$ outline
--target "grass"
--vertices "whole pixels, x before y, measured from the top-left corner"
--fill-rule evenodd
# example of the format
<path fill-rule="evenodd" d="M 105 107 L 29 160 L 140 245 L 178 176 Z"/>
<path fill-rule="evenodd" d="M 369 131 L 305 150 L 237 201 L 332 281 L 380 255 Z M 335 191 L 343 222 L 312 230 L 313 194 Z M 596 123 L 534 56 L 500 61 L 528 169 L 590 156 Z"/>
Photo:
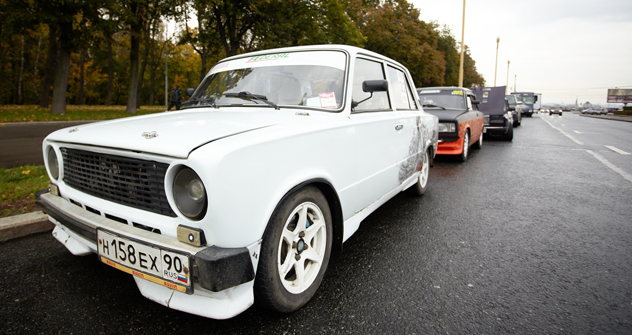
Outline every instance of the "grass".
<path fill-rule="evenodd" d="M 34 192 L 47 188 L 50 182 L 47 174 L 44 165 L 28 165 L 9 169 L 0 168 L 0 217 L 4 217 L 36 211 Z M 20 106 L 14 105 L 0 105 L 0 126 L 12 122 L 61 121 L 102 120 L 107 120 L 166 111 L 165 106 L 157 106 L 151 107 L 143 106 L 134 114 L 125 113 L 126 106 L 80 106 L 68 105 L 65 115 L 51 114 L 49 108 L 40 108 L 35 105 Z"/>
<path fill-rule="evenodd" d="M 86 106 L 68 105 L 65 114 L 51 114 L 49 108 L 41 108 L 36 105 L 28 105 L 24 106 L 12 105 L 0 105 L 0 123 L 19 122 L 54 121 L 70 121 L 93 120 L 107 120 L 154 113 L 163 112 L 167 109 L 163 106 L 141 106 L 136 112 L 136 114 L 131 114 L 125 113 L 126 106 L 116 105 L 118 106 Z"/>
<path fill-rule="evenodd" d="M 27 165 L 19 167 L 6 169 L 0 167 L 0 217 L 4 217 L 31 212 L 36 210 L 35 201 L 35 192 L 47 188 L 50 181 L 46 172 L 44 165 Z"/>

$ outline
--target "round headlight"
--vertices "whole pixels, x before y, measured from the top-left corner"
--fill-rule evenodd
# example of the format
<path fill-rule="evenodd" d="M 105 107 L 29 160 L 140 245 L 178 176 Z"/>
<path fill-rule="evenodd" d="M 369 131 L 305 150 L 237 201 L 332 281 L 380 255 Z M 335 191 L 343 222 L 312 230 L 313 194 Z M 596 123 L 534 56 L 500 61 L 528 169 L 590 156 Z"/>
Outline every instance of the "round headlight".
<path fill-rule="evenodd" d="M 187 217 L 192 219 L 199 220 L 204 216 L 204 212 L 207 206 L 207 202 L 205 188 L 199 176 L 191 169 L 187 167 L 183 167 L 176 175 L 173 184 L 173 195 L 177 206 L 181 213 Z"/>
<path fill-rule="evenodd" d="M 55 180 L 57 180 L 59 176 L 59 163 L 54 148 L 49 148 L 47 158 L 49 171 L 51 175 L 51 177 Z"/>

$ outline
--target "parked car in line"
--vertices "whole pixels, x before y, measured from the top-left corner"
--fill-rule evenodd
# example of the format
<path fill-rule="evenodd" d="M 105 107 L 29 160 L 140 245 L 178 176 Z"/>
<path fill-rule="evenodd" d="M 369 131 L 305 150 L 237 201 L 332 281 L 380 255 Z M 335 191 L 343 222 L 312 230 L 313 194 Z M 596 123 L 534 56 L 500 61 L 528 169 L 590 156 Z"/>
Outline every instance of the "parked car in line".
<path fill-rule="evenodd" d="M 493 136 L 501 137 L 503 139 L 507 141 L 513 141 L 513 114 L 509 109 L 508 101 L 505 98 L 505 86 L 500 86 L 498 87 L 480 87 L 472 88 L 472 92 L 476 95 L 476 100 L 480 102 L 478 106 L 480 111 L 483 112 L 485 119 L 485 126 L 484 133 Z"/>
<path fill-rule="evenodd" d="M 521 111 L 522 109 L 522 101 L 519 99 L 514 95 L 506 95 L 505 97 L 507 101 L 509 106 L 508 110 L 512 112 L 513 120 L 513 128 L 517 127 L 521 125 L 522 115 Z"/>
<path fill-rule="evenodd" d="M 563 111 L 562 107 L 551 107 L 549 110 L 548 114 L 550 115 L 554 114 L 558 114 L 558 115 L 562 116 L 563 112 Z"/>
<path fill-rule="evenodd" d="M 595 108 L 589 108 L 581 111 L 582 114 L 601 115 L 606 115 L 608 114 L 608 110 L 607 109 Z"/>
<path fill-rule="evenodd" d="M 132 275 L 142 295 L 170 308 L 211 318 L 226 319 L 241 313 L 256 301 L 275 312 L 293 312 L 308 302 L 321 284 L 332 253 L 357 231 L 364 218 L 404 189 L 421 196 L 428 188 L 428 171 L 437 150 L 438 118 L 423 111 L 409 71 L 398 62 L 373 52 L 344 45 L 319 45 L 259 51 L 226 58 L 215 65 L 197 88 L 185 90 L 192 95 L 181 110 L 76 126 L 51 133 L 42 143 L 45 163 L 52 185 L 37 195 L 38 203 L 55 225 L 53 236 L 75 255 L 97 254 L 100 261 Z"/>
<path fill-rule="evenodd" d="M 439 122 L 439 142 L 437 151 L 437 155 L 458 155 L 461 161 L 466 161 L 469 155 L 469 147 L 472 146 L 478 149 L 482 148 L 484 124 L 484 114 L 478 110 L 476 98 L 472 91 L 466 88 L 454 87 L 428 87 L 416 89 L 425 112 L 438 116 Z"/>

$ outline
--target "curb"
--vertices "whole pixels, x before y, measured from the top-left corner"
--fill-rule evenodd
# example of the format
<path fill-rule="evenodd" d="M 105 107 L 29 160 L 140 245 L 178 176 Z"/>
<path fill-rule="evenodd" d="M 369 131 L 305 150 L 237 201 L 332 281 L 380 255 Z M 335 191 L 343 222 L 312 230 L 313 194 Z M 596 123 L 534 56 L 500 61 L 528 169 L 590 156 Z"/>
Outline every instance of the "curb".
<path fill-rule="evenodd" d="M 37 233 L 49 231 L 54 228 L 54 224 L 49 221 L 47 215 L 40 211 L 3 218 L 0 218 L 0 242 L 5 242 L 9 240 Z"/>

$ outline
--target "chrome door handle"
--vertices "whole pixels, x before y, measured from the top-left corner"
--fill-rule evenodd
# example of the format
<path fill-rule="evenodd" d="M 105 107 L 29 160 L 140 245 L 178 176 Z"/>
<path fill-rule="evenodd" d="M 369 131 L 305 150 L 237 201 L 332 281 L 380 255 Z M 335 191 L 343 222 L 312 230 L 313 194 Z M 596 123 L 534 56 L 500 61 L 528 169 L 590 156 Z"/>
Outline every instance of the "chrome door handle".
<path fill-rule="evenodd" d="M 403 124 L 401 123 L 399 123 L 395 125 L 395 130 L 397 131 L 401 131 L 399 130 L 403 129 Z"/>

